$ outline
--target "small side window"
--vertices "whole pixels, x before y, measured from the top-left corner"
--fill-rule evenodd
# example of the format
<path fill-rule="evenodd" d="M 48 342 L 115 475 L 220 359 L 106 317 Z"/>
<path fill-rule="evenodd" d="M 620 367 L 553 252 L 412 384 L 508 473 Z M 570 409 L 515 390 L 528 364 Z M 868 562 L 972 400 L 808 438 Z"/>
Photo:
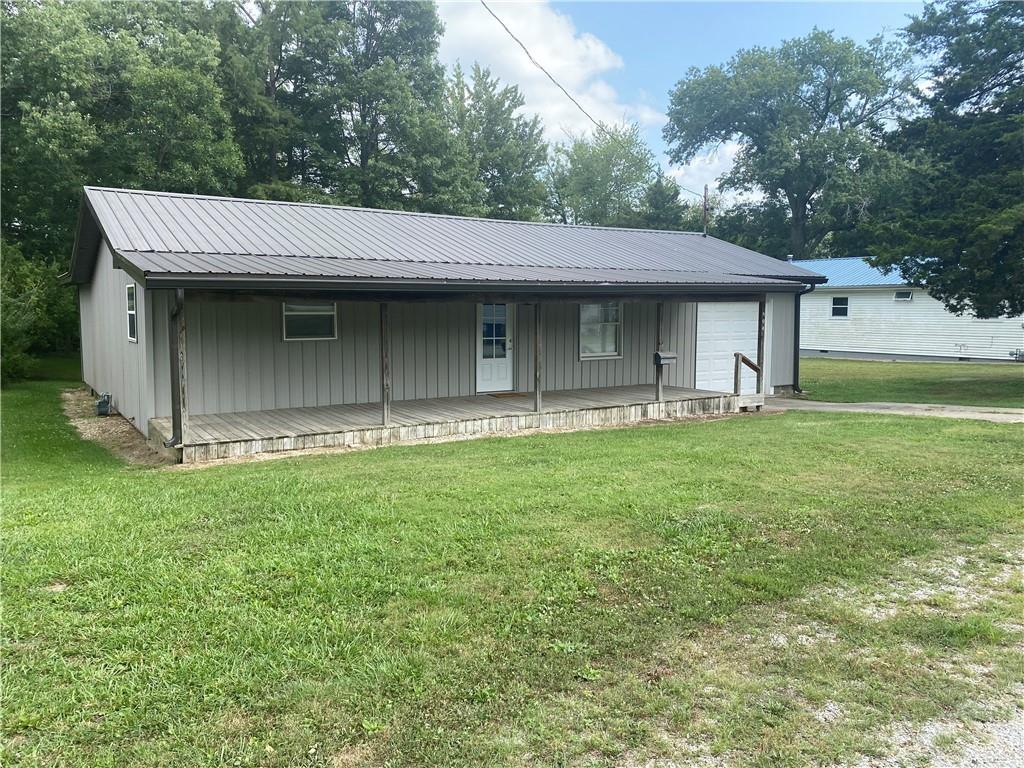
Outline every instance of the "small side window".
<path fill-rule="evenodd" d="M 898 290 L 894 292 L 894 301 L 911 301 L 913 298 L 913 291 L 909 290 Z"/>
<path fill-rule="evenodd" d="M 130 342 L 137 343 L 138 339 L 137 334 L 137 315 L 136 292 L 136 285 L 131 284 L 126 286 L 126 304 L 127 326 L 127 337 Z"/>
<path fill-rule="evenodd" d="M 286 302 L 282 304 L 283 318 L 283 339 L 287 341 L 331 340 L 337 339 L 336 307 L 333 302 Z"/>
<path fill-rule="evenodd" d="M 848 317 L 849 309 L 849 297 L 832 297 L 831 317 Z"/>

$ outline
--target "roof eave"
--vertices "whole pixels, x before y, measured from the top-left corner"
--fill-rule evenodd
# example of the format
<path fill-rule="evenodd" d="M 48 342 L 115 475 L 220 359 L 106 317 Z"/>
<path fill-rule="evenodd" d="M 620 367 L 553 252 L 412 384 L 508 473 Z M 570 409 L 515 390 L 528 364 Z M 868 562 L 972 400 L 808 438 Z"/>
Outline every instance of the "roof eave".
<path fill-rule="evenodd" d="M 76 226 L 75 237 L 68 277 L 68 282 L 74 284 L 82 284 L 90 282 L 95 265 L 100 242 L 104 237 L 97 218 L 88 197 L 88 187 L 82 192 Z"/>
<path fill-rule="evenodd" d="M 333 291 L 359 293 L 384 291 L 414 294 L 418 292 L 443 293 L 501 292 L 508 293 L 577 295 L 605 294 L 637 295 L 675 293 L 697 294 L 732 293 L 798 292 L 804 284 L 792 281 L 776 279 L 763 283 L 628 283 L 566 281 L 500 281 L 362 278 L 331 278 L 306 276 L 206 274 L 184 273 L 145 273 L 141 278 L 149 288 L 185 288 L 215 290 L 262 290 L 271 291 L 294 290 Z"/>

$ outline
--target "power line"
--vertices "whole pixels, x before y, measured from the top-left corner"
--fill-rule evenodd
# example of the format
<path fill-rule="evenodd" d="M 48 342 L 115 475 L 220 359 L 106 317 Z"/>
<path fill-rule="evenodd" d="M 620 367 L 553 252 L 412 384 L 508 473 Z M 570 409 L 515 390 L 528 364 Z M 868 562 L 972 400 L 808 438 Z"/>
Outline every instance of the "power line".
<path fill-rule="evenodd" d="M 593 117 L 571 93 L 555 79 L 551 73 L 539 62 L 535 58 L 526 46 L 509 28 L 505 23 L 487 4 L 484 0 L 480 0 L 480 3 L 485 9 L 499 24 L 510 37 L 518 44 L 532 64 L 538 68 L 593 124 L 609 138 L 617 143 L 628 152 L 632 151 L 616 135 L 612 133 L 599 121 Z M 659 166 L 648 163 L 648 169 L 652 171 L 658 176 L 664 176 L 664 170 Z M 676 185 L 682 190 L 701 198 L 705 195 L 683 186 L 676 181 Z"/>

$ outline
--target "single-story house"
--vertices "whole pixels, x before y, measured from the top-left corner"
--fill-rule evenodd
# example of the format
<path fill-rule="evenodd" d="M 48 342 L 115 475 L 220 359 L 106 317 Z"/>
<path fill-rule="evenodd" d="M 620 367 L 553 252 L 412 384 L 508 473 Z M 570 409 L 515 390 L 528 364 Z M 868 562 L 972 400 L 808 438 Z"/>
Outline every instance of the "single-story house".
<path fill-rule="evenodd" d="M 958 316 L 950 312 L 923 288 L 907 285 L 896 271 L 886 274 L 858 257 L 798 261 L 801 266 L 827 277 L 827 285 L 804 297 L 801 314 L 800 345 L 802 354 L 895 359 L 1020 360 L 1024 354 L 1024 318 L 977 319 L 968 315 Z"/>
<path fill-rule="evenodd" d="M 92 390 L 111 394 L 113 407 L 151 439 L 178 451 L 183 462 L 269 451 L 392 442 L 540 428 L 564 428 L 733 411 L 762 403 L 765 394 L 797 385 L 799 294 L 825 279 L 807 269 L 700 234 L 517 222 L 344 207 L 89 187 L 84 190 L 70 279 L 79 287 L 83 377 Z"/>

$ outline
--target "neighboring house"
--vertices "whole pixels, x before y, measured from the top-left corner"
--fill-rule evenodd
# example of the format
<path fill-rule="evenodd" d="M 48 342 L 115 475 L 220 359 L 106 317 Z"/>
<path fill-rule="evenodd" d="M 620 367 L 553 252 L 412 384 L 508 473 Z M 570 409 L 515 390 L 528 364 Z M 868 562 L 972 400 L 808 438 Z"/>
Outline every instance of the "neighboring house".
<path fill-rule="evenodd" d="M 70 278 L 79 286 L 84 381 L 94 390 L 111 393 L 113 406 L 149 438 L 178 448 L 184 461 L 276 450 L 389 442 L 537 428 L 563 428 L 732 411 L 762 403 L 764 394 L 796 385 L 798 292 L 823 278 L 808 270 L 700 234 L 525 223 L 389 211 L 98 188 L 85 188 Z M 736 352 L 745 355 L 761 372 L 737 361 Z M 737 370 L 741 375 L 741 393 L 734 392 Z"/>
<path fill-rule="evenodd" d="M 968 315 L 958 316 L 947 311 L 942 303 L 930 297 L 925 289 L 906 285 L 897 271 L 887 275 L 858 257 L 803 260 L 794 263 L 828 277 L 828 284 L 802 298 L 800 345 L 803 354 L 863 357 L 1014 360 L 1024 349 L 1024 318 L 977 319 Z"/>

